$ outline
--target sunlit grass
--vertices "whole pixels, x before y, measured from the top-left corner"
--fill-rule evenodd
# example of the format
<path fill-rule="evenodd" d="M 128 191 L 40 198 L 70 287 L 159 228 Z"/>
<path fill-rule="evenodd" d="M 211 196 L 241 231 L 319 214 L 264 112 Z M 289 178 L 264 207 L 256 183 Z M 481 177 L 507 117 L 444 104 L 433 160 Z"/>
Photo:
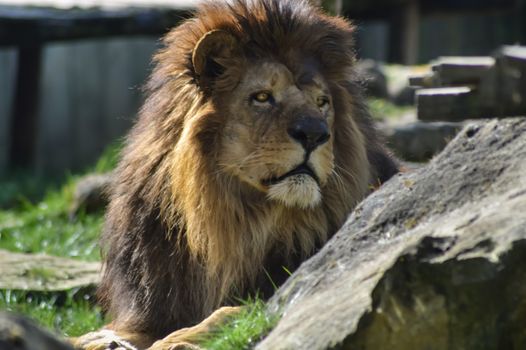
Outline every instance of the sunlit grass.
<path fill-rule="evenodd" d="M 11 251 L 29 253 L 42 252 L 57 256 L 70 257 L 92 261 L 100 259 L 99 255 L 98 241 L 103 219 L 100 213 L 89 214 L 78 213 L 74 218 L 70 218 L 69 214 L 75 183 L 79 176 L 66 176 L 62 186 L 37 177 L 34 184 L 30 179 L 29 175 L 15 174 L 5 179 L 0 181 L 0 187 L 10 189 L 0 197 L 0 213 L 0 249 L 6 249 Z M 121 142 L 116 142 L 107 148 L 94 166 L 88 168 L 87 172 L 96 172 L 101 173 L 111 171 L 115 167 L 121 146 Z M 38 189 L 37 185 L 46 186 Z"/>
<path fill-rule="evenodd" d="M 91 294 L 76 290 L 62 293 L 34 293 L 19 291 L 0 291 L 0 309 L 23 314 L 35 320 L 42 326 L 66 337 L 78 336 L 97 329 L 101 327 L 104 323 L 104 319 L 98 307 L 94 307 L 89 299 L 91 298 Z"/>
<path fill-rule="evenodd" d="M 59 190 L 49 192 L 40 203 L 33 204 L 28 201 L 23 202 L 13 209 L 5 210 L 0 210 L 0 248 L 18 252 L 31 253 L 42 252 L 58 256 L 78 258 L 92 261 L 99 259 L 99 249 L 97 243 L 102 223 L 102 215 L 98 214 L 90 215 L 79 214 L 75 219 L 70 219 L 68 213 L 71 198 L 72 186 L 70 182 Z"/>
<path fill-rule="evenodd" d="M 250 349 L 256 345 L 274 326 L 278 319 L 277 316 L 272 316 L 268 314 L 265 308 L 265 303 L 259 299 L 248 301 L 245 303 L 239 314 L 235 315 L 231 320 L 214 332 L 209 335 L 200 345 L 206 349 L 215 350 Z"/>
<path fill-rule="evenodd" d="M 102 224 L 102 214 L 87 215 L 81 214 L 73 220 L 68 217 L 68 211 L 72 187 L 72 179 L 61 190 L 50 190 L 40 203 L 33 204 L 26 200 L 21 201 L 15 208 L 7 210 L 0 210 L 0 248 L 16 252 L 33 253 L 39 253 L 43 252 L 51 255 L 95 261 L 100 259 L 98 243 L 98 238 Z M 93 306 L 87 298 L 92 297 L 92 292 L 80 295 L 74 291 L 54 293 L 47 293 L 4 290 L 0 292 L 0 310 L 7 310 L 23 314 L 35 320 L 41 325 L 64 336 L 77 336 L 101 327 L 104 322 L 99 308 Z M 43 268 L 30 271 L 41 278 L 49 277 L 50 272 Z"/>
<path fill-rule="evenodd" d="M 66 175 L 62 180 L 63 184 L 40 178 L 33 178 L 28 174 L 17 174 L 0 179 L 0 233 L 0 249 L 26 253 L 46 253 L 52 255 L 92 261 L 100 260 L 98 241 L 103 220 L 102 213 L 87 214 L 80 212 L 72 219 L 69 214 L 75 183 L 79 176 Z M 93 290 L 75 290 L 51 293 L 3 290 L 0 293 L 0 310 L 7 310 L 23 314 L 35 320 L 39 324 L 64 336 L 77 336 L 99 328 L 105 323 L 99 308 L 93 305 Z M 89 168 L 87 172 L 105 172 L 114 168 L 120 144 L 115 144 L 107 149 L 95 166 Z M 52 272 L 42 267 L 29 272 L 45 279 Z"/>

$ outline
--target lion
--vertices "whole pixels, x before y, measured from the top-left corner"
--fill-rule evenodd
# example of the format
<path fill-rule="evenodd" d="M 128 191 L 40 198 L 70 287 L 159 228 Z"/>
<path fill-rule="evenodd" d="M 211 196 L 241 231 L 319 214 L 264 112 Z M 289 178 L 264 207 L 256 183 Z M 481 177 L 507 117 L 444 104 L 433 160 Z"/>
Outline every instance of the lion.
<path fill-rule="evenodd" d="M 255 295 L 267 299 L 299 264 L 313 254 L 337 231 L 353 208 L 378 184 L 385 181 L 398 171 L 397 163 L 382 145 L 367 110 L 354 66 L 353 27 L 347 20 L 327 15 L 307 1 L 295 0 L 204 1 L 194 15 L 164 37 L 164 46 L 154 57 L 155 66 L 146 88 L 148 96 L 136 123 L 127 137 L 116 173 L 102 237 L 104 271 L 99 293 L 101 305 L 114 319 L 106 329 L 80 338 L 80 347 L 95 349 L 119 346 L 126 348 L 147 348 L 157 339 L 154 349 L 167 349 L 185 341 L 184 333 L 201 329 L 197 324 L 219 307 L 239 304 L 239 300 Z M 204 322 L 203 330 L 221 316 L 216 315 Z M 223 314 L 230 314 L 234 309 L 225 308 Z"/>

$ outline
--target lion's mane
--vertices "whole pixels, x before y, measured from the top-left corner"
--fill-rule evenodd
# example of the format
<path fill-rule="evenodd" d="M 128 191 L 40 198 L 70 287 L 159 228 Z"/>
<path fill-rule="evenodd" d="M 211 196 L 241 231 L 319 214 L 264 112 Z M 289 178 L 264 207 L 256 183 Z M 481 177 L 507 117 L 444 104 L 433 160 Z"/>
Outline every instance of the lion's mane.
<path fill-rule="evenodd" d="M 368 193 L 370 185 L 385 180 L 396 172 L 396 166 L 379 143 L 363 101 L 359 84 L 355 81 L 352 27 L 346 20 L 327 16 L 304 1 L 284 0 L 234 1 L 207 2 L 200 6 L 195 16 L 171 31 L 164 39 L 164 48 L 154 57 L 155 67 L 146 88 L 148 96 L 135 125 L 128 136 L 116 174 L 116 184 L 112 191 L 103 235 L 104 275 L 99 291 L 102 303 L 115 319 L 113 324 L 116 329 L 138 331 L 160 337 L 175 329 L 197 323 L 220 305 L 228 304 L 257 291 L 264 297 L 273 293 L 273 283 L 282 283 L 288 275 L 283 268 L 293 269 L 320 246 L 340 227 L 351 210 Z M 278 205 L 253 192 L 246 192 L 241 184 L 217 171 L 218 141 L 226 116 L 219 113 L 214 102 L 214 90 L 223 88 L 220 83 L 211 90 L 201 86 L 192 64 L 192 51 L 202 36 L 214 29 L 226 30 L 240 41 L 251 57 L 269 57 L 287 63 L 287 53 L 292 51 L 315 57 L 320 63 L 321 73 L 329 84 L 335 111 L 334 134 L 334 151 L 335 173 L 322 190 L 322 204 L 310 209 L 290 208 Z M 251 60 L 239 58 L 239 62 L 232 62 L 242 70 Z"/>

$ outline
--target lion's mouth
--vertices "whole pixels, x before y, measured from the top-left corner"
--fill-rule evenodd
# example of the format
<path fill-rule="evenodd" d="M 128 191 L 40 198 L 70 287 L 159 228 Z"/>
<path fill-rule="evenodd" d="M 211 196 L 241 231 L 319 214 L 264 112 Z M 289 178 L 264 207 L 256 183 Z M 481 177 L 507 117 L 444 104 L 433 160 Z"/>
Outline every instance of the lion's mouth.
<path fill-rule="evenodd" d="M 302 164 L 281 176 L 268 179 L 262 181 L 263 184 L 267 186 L 276 184 L 280 182 L 289 177 L 302 174 L 307 175 L 311 177 L 319 184 L 319 180 L 317 176 L 313 170 L 305 163 L 302 163 Z"/>

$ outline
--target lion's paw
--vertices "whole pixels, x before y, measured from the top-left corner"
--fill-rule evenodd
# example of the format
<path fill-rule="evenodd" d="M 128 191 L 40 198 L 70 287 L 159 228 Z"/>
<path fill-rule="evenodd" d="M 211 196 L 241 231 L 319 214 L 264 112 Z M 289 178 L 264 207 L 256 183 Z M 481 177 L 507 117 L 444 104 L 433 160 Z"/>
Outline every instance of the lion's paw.
<path fill-rule="evenodd" d="M 76 349 L 89 350 L 138 350 L 137 348 L 128 342 L 120 338 L 114 331 L 108 330 L 103 329 L 98 331 L 92 332 L 75 339 L 73 343 Z"/>

